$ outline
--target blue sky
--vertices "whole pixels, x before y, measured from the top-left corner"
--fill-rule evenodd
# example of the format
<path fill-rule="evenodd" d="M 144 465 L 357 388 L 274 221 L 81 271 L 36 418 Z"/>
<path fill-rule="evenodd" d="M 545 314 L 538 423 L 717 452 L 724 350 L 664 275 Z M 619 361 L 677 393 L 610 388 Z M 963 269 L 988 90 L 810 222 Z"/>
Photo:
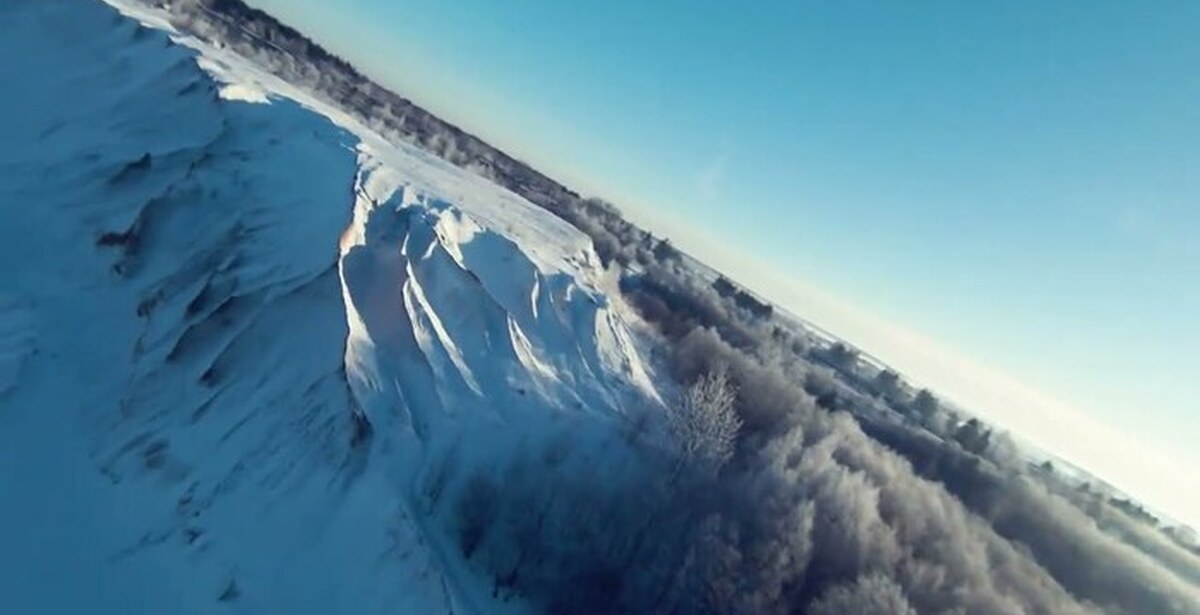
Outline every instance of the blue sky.
<path fill-rule="evenodd" d="M 251 0 L 317 39 L 382 82 L 585 192 L 605 196 L 642 222 L 797 312 L 867 348 L 921 381 L 1195 525 L 1200 517 L 1200 478 L 1183 491 L 1175 480 L 1200 466 L 1200 174 L 1200 2 L 808 2 L 614 1 L 603 3 L 461 0 L 456 2 Z"/>

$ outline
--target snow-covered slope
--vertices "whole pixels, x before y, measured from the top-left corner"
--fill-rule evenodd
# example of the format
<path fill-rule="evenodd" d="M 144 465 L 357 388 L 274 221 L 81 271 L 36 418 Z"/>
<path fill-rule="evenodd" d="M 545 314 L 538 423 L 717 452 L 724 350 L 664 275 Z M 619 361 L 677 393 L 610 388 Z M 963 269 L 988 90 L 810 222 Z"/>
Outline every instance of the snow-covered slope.
<path fill-rule="evenodd" d="M 658 400 L 630 335 L 624 310 L 603 292 L 604 280 L 588 241 L 574 229 L 518 197 L 411 148 L 393 146 L 230 56 L 149 28 L 94 0 L 28 0 L 0 3 L 0 371 L 0 589 L 6 612 L 249 613 L 519 611 L 521 604 L 495 602 L 486 584 L 470 573 L 433 515 L 432 468 L 443 474 L 447 454 L 485 459 L 508 441 L 496 434 L 540 429 L 567 415 L 589 425 L 615 422 L 626 409 Z"/>

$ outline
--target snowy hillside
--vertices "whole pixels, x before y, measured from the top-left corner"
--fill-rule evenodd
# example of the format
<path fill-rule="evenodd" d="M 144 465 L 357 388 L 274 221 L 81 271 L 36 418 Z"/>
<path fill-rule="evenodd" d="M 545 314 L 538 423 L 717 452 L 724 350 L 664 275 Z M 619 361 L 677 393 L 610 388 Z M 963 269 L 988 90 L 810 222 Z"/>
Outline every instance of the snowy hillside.
<path fill-rule="evenodd" d="M 620 305 L 610 298 L 589 241 L 570 226 L 520 198 L 417 150 L 390 146 L 343 117 L 222 53 L 155 30 L 92 0 L 0 3 L 0 269 L 0 590 L 7 612 L 211 613 L 454 612 L 521 610 L 518 601 L 502 602 L 465 564 L 435 517 L 444 482 L 459 480 L 445 465 L 483 459 L 497 447 L 516 446 L 522 435 L 571 425 L 616 424 L 625 412 L 659 402 Z"/>

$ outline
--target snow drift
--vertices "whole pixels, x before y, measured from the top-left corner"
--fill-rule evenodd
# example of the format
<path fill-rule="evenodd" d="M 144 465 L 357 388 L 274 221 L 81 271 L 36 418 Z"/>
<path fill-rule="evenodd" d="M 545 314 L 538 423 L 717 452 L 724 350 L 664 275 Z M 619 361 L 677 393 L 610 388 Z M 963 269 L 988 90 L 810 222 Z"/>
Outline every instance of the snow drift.
<path fill-rule="evenodd" d="M 476 457 L 503 443 L 506 429 L 536 430 L 563 415 L 610 423 L 637 405 L 658 403 L 621 309 L 606 293 L 591 243 L 568 225 L 514 195 L 414 149 L 392 147 L 330 111 L 211 48 L 202 54 L 95 1 L 4 2 L 0 9 L 0 220 L 0 590 L 8 612 L 404 612 L 520 609 L 519 603 L 496 604 L 419 509 L 431 497 L 429 470 L 450 451 Z"/>

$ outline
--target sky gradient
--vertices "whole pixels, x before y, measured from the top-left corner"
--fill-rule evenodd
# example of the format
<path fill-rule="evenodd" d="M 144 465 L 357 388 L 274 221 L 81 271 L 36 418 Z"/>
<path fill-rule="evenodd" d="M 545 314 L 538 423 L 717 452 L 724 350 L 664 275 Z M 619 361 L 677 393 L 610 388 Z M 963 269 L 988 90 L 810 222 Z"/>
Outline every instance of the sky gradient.
<path fill-rule="evenodd" d="M 584 192 L 607 197 L 632 217 L 784 306 L 863 347 L 917 380 L 1029 440 L 1091 470 L 1181 520 L 1200 525 L 1200 187 L 1200 2 L 921 2 L 899 3 L 759 2 L 752 11 L 740 3 L 619 1 L 585 5 L 555 1 L 460 2 L 250 0 L 326 45 L 384 84 Z"/>

